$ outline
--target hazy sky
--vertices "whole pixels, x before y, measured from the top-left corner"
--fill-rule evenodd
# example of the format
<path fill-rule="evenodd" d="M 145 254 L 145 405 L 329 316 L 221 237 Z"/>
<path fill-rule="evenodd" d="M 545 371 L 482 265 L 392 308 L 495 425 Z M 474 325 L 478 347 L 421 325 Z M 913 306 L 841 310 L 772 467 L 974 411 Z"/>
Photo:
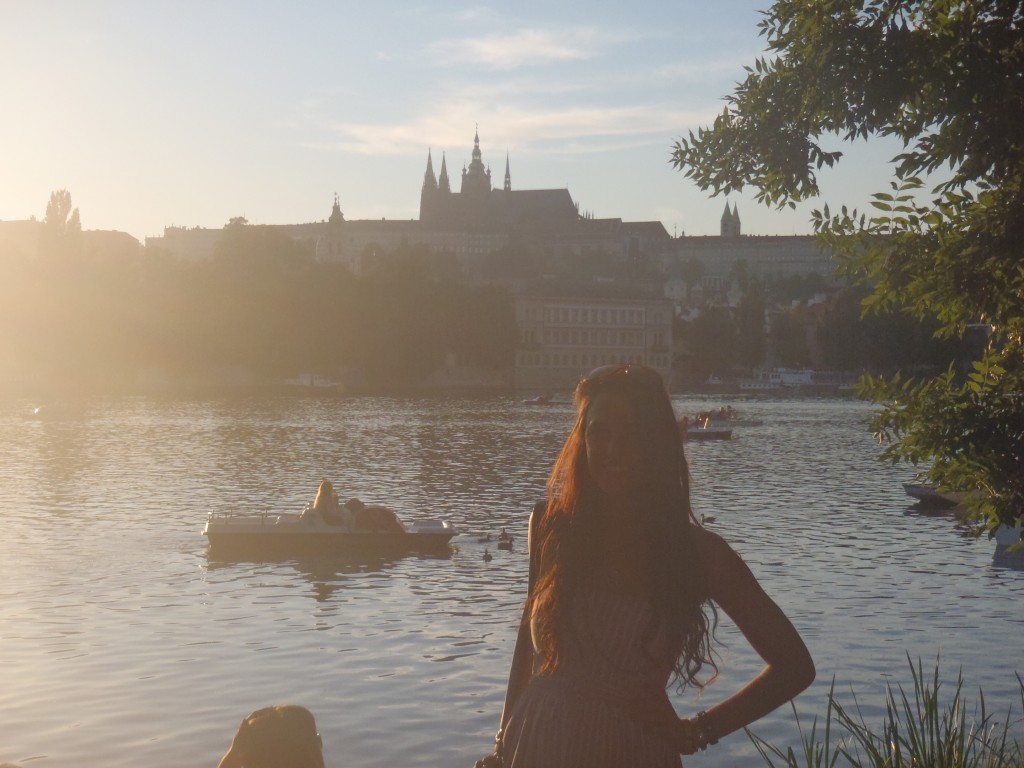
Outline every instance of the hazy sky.
<path fill-rule="evenodd" d="M 221 227 L 234 215 L 262 225 L 325 220 L 336 192 L 346 218 L 416 219 L 428 148 L 438 169 L 444 152 L 454 189 L 470 157 L 475 127 L 496 185 L 502 183 L 507 152 L 514 189 L 567 188 L 584 213 L 628 220 L 660 220 L 670 233 L 717 234 L 724 198 L 709 198 L 668 164 L 672 140 L 710 122 L 722 106 L 721 99 L 764 48 L 757 29 L 761 0 L 706 0 L 462 3 L 439 0 L 380 2 L 93 1 L 0 0 L 0 221 L 43 217 L 51 190 L 68 188 L 86 229 L 120 229 L 140 239 L 161 234 L 167 225 Z M 851 147 L 844 167 L 825 179 L 828 204 L 863 205 L 869 192 L 887 186 L 886 162 L 895 148 L 861 144 Z M 735 196 L 745 234 L 808 234 L 808 208 L 782 213 L 757 205 L 750 194 Z"/>

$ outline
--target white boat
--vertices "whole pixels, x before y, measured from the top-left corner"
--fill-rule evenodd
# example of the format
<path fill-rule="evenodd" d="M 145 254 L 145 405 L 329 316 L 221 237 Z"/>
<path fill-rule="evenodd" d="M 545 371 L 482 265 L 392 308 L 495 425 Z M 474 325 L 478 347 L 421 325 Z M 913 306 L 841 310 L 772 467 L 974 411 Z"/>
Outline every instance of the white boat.
<path fill-rule="evenodd" d="M 769 391 L 787 388 L 800 388 L 813 386 L 814 382 L 813 377 L 814 372 L 810 369 L 796 369 L 775 368 L 771 369 L 756 369 L 752 378 L 740 379 L 739 386 L 741 390 L 760 391 Z"/>
<path fill-rule="evenodd" d="M 683 437 L 687 441 L 718 440 L 727 440 L 732 438 L 732 427 L 711 425 L 704 426 L 695 424 L 691 424 L 686 427 Z"/>
<path fill-rule="evenodd" d="M 300 373 L 296 377 L 286 380 L 285 384 L 294 387 L 322 391 L 340 391 L 342 387 L 341 383 L 333 379 L 314 373 Z"/>
<path fill-rule="evenodd" d="M 287 554 L 349 552 L 384 552 L 389 553 L 444 550 L 458 531 L 447 522 L 436 518 L 404 523 L 387 507 L 365 506 L 353 517 L 330 521 L 313 509 L 310 502 L 301 513 L 260 513 L 210 512 L 203 533 L 208 539 L 211 553 L 248 552 Z"/>

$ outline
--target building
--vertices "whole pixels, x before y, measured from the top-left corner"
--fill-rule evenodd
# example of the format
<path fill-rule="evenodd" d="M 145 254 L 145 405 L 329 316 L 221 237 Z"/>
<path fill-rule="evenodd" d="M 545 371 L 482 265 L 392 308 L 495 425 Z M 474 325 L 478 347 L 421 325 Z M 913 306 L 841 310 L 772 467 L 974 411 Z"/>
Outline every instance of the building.
<path fill-rule="evenodd" d="M 825 287 L 839 287 L 840 281 L 832 254 L 814 236 L 759 236 L 743 235 L 737 207 L 727 202 L 721 219 L 719 236 L 682 236 L 674 239 L 670 248 L 660 260 L 661 270 L 666 280 L 666 295 L 678 299 L 685 293 L 692 294 L 692 287 L 687 283 L 697 280 L 703 292 L 727 292 L 741 274 L 766 284 L 787 278 L 817 276 Z"/>
<path fill-rule="evenodd" d="M 572 389 L 583 375 L 596 367 L 609 364 L 642 363 L 658 370 L 668 383 L 671 379 L 672 303 L 664 299 L 624 299 L 595 296 L 517 295 L 515 299 L 516 322 L 521 336 L 516 355 L 513 382 L 517 389 L 545 391 Z"/>
<path fill-rule="evenodd" d="M 418 220 L 348 220 L 336 195 L 326 221 L 278 226 L 294 239 L 308 242 L 318 261 L 343 263 L 357 275 L 372 270 L 380 257 L 404 246 L 425 246 L 435 252 L 452 254 L 466 280 L 504 283 L 513 289 L 520 339 L 512 377 L 517 388 L 558 389 L 573 386 L 581 375 L 599 364 L 642 361 L 668 376 L 671 368 L 672 318 L 689 306 L 700 306 L 708 296 L 725 296 L 744 277 L 767 282 L 798 276 L 819 275 L 825 286 L 836 284 L 833 259 L 813 237 L 767 237 L 743 235 L 738 207 L 726 202 L 718 236 L 672 238 L 659 221 L 630 222 L 583 213 L 567 189 L 517 189 L 513 187 L 510 158 L 506 153 L 502 183 L 494 185 L 490 167 L 484 161 L 477 129 L 468 163 L 463 166 L 457 190 L 453 187 L 445 151 L 436 174 L 433 149 L 428 148 L 421 188 Z M 147 238 L 147 246 L 159 246 L 184 259 L 208 259 L 222 230 L 168 228 L 162 238 Z M 622 298 L 627 292 L 644 298 Z"/>
<path fill-rule="evenodd" d="M 493 254 L 511 250 L 521 265 L 532 264 L 539 277 L 544 264 L 563 264 L 572 259 L 599 252 L 620 260 L 667 255 L 671 239 L 661 222 L 624 222 L 619 218 L 599 219 L 581 212 L 567 189 L 513 189 L 508 155 L 505 159 L 504 181 L 500 189 L 492 185 L 490 168 L 483 163 L 479 133 L 475 132 L 470 162 L 464 167 L 458 192 L 452 189 L 444 154 L 439 175 L 435 175 L 432 152 L 428 149 L 426 168 L 420 190 L 420 216 L 418 220 L 346 220 L 336 196 L 328 219 L 319 222 L 275 225 L 294 239 L 308 242 L 319 260 L 346 263 L 357 275 L 373 267 L 374 253 L 385 253 L 405 245 L 420 245 L 453 254 L 468 279 L 488 278 L 487 261 Z M 222 229 L 167 227 L 161 237 L 146 238 L 146 246 L 160 248 L 183 260 L 202 260 L 211 256 Z"/>

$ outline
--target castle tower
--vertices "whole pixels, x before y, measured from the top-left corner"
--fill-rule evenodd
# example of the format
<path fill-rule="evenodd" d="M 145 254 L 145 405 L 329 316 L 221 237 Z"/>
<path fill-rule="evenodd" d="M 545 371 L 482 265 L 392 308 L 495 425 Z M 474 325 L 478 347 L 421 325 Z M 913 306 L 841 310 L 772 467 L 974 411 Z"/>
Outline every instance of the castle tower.
<path fill-rule="evenodd" d="M 433 209 L 434 202 L 438 191 L 438 184 L 433 169 L 431 152 L 428 148 L 428 156 L 427 165 L 421 190 L 420 220 L 428 218 Z"/>
<path fill-rule="evenodd" d="M 438 189 L 440 193 L 449 194 L 451 192 L 448 174 L 446 167 L 446 159 L 444 153 L 442 155 L 442 164 L 438 184 Z"/>
<path fill-rule="evenodd" d="M 344 222 L 344 216 L 340 208 L 339 198 L 335 192 L 333 205 L 331 214 L 328 220 L 330 224 L 335 225 Z"/>
<path fill-rule="evenodd" d="M 483 196 L 491 191 L 491 180 L 490 171 L 484 167 L 481 157 L 481 151 L 479 145 L 478 128 L 474 136 L 474 145 L 471 162 L 468 168 L 464 168 L 462 178 L 461 193 L 470 196 Z"/>
<path fill-rule="evenodd" d="M 738 213 L 738 208 L 735 204 L 731 210 L 727 200 L 720 222 L 720 237 L 736 237 L 740 236 L 740 221 Z"/>

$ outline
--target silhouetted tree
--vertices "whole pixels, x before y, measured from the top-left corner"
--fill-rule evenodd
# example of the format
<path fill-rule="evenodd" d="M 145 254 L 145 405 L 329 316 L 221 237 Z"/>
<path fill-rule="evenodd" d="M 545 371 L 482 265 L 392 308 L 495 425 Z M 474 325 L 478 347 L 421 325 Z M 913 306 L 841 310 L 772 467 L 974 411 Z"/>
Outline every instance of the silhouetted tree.
<path fill-rule="evenodd" d="M 765 321 L 766 303 L 762 287 L 759 282 L 745 280 L 746 289 L 736 309 L 736 321 L 737 339 L 736 362 L 745 368 L 750 369 L 760 366 L 764 362 L 766 347 L 766 330 Z"/>
<path fill-rule="evenodd" d="M 812 215 L 826 245 L 843 261 L 845 274 L 871 286 L 868 310 L 904 310 L 919 319 L 936 316 L 938 334 L 958 341 L 970 325 L 983 322 L 990 330 L 988 344 L 966 381 L 951 367 L 941 376 L 864 381 L 863 392 L 883 406 L 873 424 L 884 444 L 883 459 L 927 465 L 930 479 L 947 488 L 975 491 L 969 504 L 990 526 L 1015 522 L 1024 507 L 1024 270 L 1020 269 L 1024 224 L 1024 66 L 1021 3 L 1001 0 L 832 0 L 828 3 L 776 0 L 759 23 L 770 55 L 755 62 L 711 126 L 676 142 L 673 162 L 702 188 L 726 194 L 750 184 L 767 204 L 784 205 L 819 196 L 817 172 L 838 162 L 843 154 L 827 145 L 885 135 L 902 141 L 902 151 L 892 159 L 893 178 L 872 199 L 873 212 L 819 210 Z"/>

